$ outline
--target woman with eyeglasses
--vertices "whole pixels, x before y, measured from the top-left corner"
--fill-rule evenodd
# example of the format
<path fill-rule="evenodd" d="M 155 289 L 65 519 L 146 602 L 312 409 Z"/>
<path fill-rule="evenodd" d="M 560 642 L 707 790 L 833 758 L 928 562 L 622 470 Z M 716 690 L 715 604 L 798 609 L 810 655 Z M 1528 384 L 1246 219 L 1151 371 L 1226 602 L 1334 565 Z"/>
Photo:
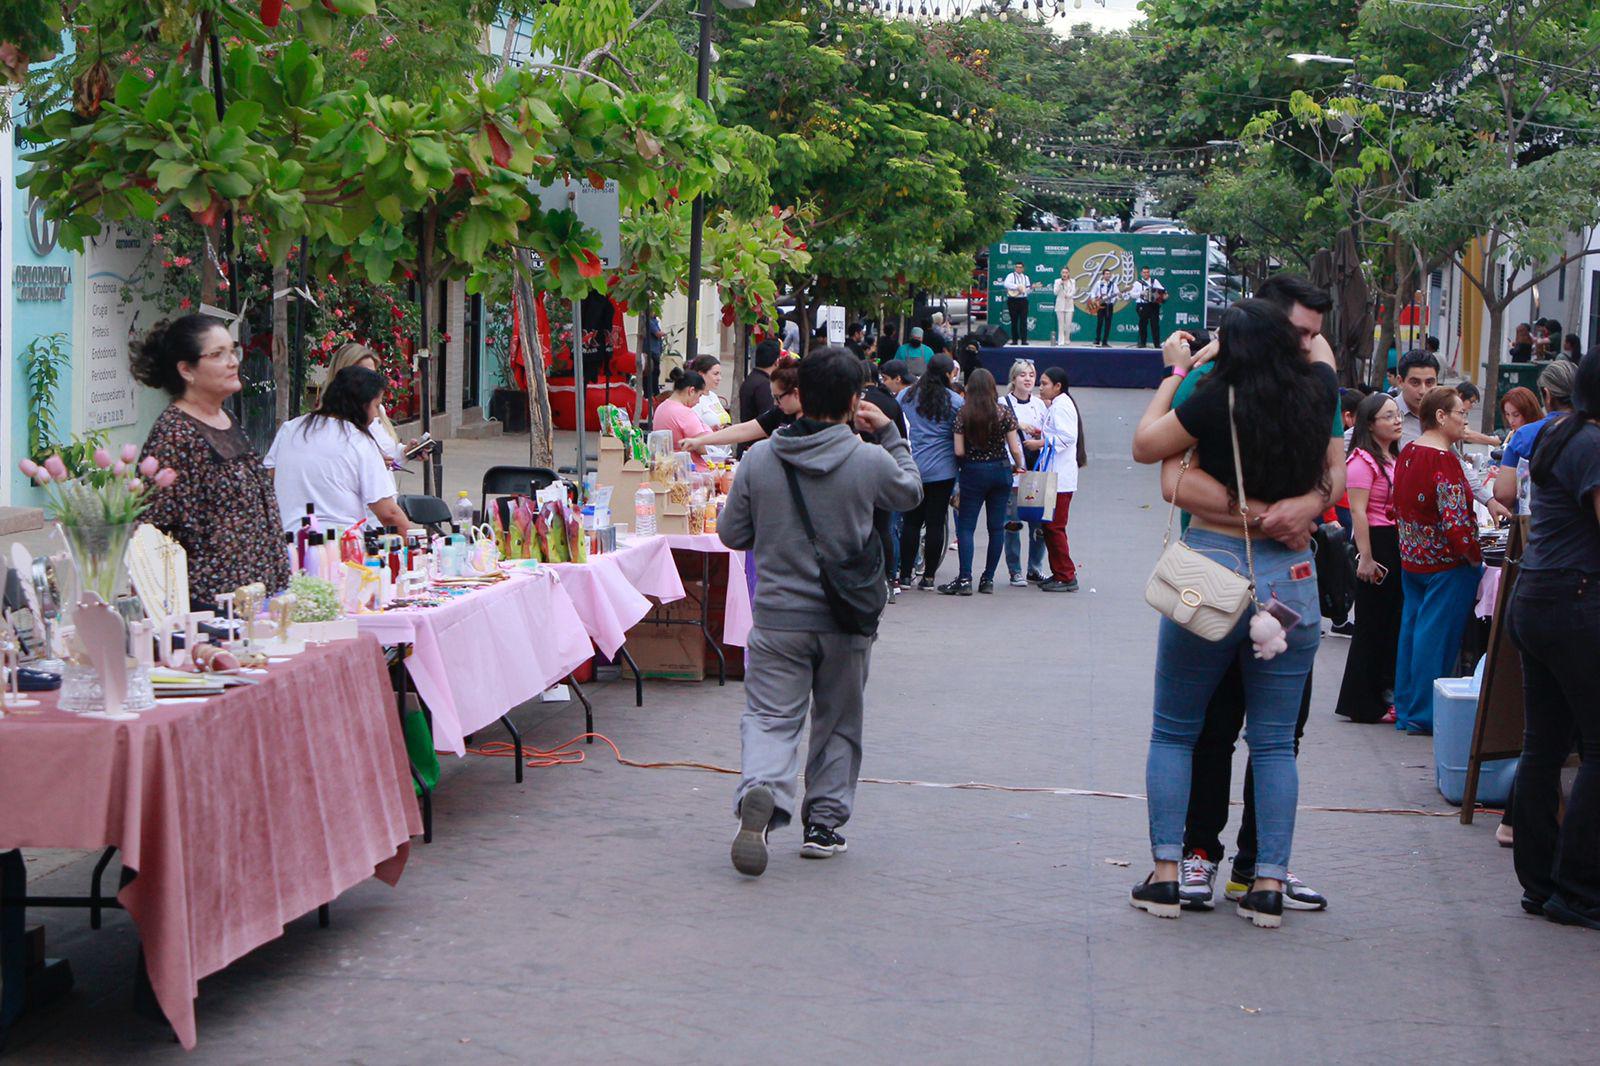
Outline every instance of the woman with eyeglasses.
<path fill-rule="evenodd" d="M 142 519 L 177 541 L 187 552 L 192 608 L 198 610 L 215 608 L 216 596 L 259 581 L 272 594 L 286 587 L 290 574 L 281 538 L 278 506 L 270 476 L 245 433 L 224 408 L 224 403 L 241 389 L 238 347 L 222 320 L 206 315 L 193 314 L 159 324 L 131 348 L 131 372 L 141 384 L 167 392 L 173 399 L 156 420 L 144 444 L 143 454 L 178 473 L 175 482 L 156 490 Z"/>
<path fill-rule="evenodd" d="M 1481 549 L 1478 545 L 1473 492 L 1454 448 L 1468 429 L 1465 406 L 1454 389 L 1436 386 L 1425 394 L 1419 412 L 1423 435 L 1403 449 L 1395 467 L 1394 488 L 1404 603 L 1395 676 L 1396 728 L 1413 735 L 1432 735 L 1432 700 L 1434 680 L 1452 673 L 1481 576 Z"/>
<path fill-rule="evenodd" d="M 1363 398 L 1355 411 L 1346 479 L 1355 544 L 1359 552 L 1355 606 L 1355 626 L 1335 713 L 1359 723 L 1394 722 L 1393 691 L 1403 600 L 1399 539 L 1395 523 L 1394 472 L 1403 425 L 1396 399 L 1381 393 Z"/>
<path fill-rule="evenodd" d="M 801 408 L 798 387 L 798 368 L 801 361 L 798 356 L 786 354 L 781 356 L 768 372 L 770 379 L 770 392 L 775 404 L 756 417 L 702 435 L 684 438 L 677 446 L 692 453 L 703 454 L 709 447 L 757 442 L 768 438 L 779 429 L 798 418 Z"/>

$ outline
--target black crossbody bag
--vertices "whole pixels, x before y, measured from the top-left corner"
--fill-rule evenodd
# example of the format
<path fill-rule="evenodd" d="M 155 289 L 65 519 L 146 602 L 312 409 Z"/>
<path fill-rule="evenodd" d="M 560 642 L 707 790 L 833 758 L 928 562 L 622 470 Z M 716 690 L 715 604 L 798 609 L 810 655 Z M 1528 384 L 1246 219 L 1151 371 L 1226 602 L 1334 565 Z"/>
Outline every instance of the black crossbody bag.
<path fill-rule="evenodd" d="M 828 560 L 822 554 L 811 518 L 800 488 L 796 472 L 790 464 L 781 460 L 795 506 L 819 567 L 821 586 L 835 622 L 848 635 L 875 636 L 887 601 L 887 589 L 881 545 L 871 537 L 862 549 L 839 561 Z"/>

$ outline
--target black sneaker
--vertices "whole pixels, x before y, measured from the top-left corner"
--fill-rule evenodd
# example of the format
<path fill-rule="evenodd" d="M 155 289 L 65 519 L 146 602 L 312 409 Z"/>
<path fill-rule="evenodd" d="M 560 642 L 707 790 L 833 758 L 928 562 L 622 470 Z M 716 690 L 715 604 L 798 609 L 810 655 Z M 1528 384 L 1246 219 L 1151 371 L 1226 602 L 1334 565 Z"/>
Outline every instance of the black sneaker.
<path fill-rule="evenodd" d="M 1543 904 L 1543 913 L 1546 918 L 1558 924 L 1580 926 L 1600 931 L 1600 922 L 1595 919 L 1572 908 L 1558 895 L 1553 895 Z"/>
<path fill-rule="evenodd" d="M 1060 581 L 1052 578 L 1040 584 L 1039 590 L 1049 592 L 1075 592 L 1079 590 L 1079 583 L 1075 578 L 1067 581 Z"/>
<path fill-rule="evenodd" d="M 939 586 L 937 591 L 943 595 L 954 595 L 969 596 L 973 595 L 973 588 L 970 578 L 957 578 L 943 585 Z"/>
<path fill-rule="evenodd" d="M 983 577 L 979 582 L 977 588 L 977 592 L 981 594 L 992 594 L 994 590 L 994 580 L 990 577 Z"/>
<path fill-rule="evenodd" d="M 1352 620 L 1341 623 L 1335 623 L 1331 625 L 1330 630 L 1331 634 L 1337 636 L 1353 638 L 1356 631 L 1355 622 Z"/>
<path fill-rule="evenodd" d="M 1129 900 L 1132 907 L 1145 911 L 1157 917 L 1175 919 L 1181 916 L 1180 891 L 1179 883 L 1175 881 L 1154 882 L 1152 873 L 1145 881 L 1137 885 L 1131 890 Z"/>
<path fill-rule="evenodd" d="M 1026 576 L 1028 582 L 1037 584 L 1045 582 L 1049 579 L 1047 575 L 1035 570 L 1029 570 Z"/>
<path fill-rule="evenodd" d="M 1324 895 L 1308 886 L 1291 872 L 1285 881 L 1283 892 L 1285 908 L 1294 910 L 1317 911 L 1328 909 L 1328 900 Z M 1225 897 L 1237 902 L 1247 895 L 1255 878 L 1254 872 L 1234 868 L 1225 886 Z"/>
<path fill-rule="evenodd" d="M 1237 913 L 1240 917 L 1249 919 L 1257 928 L 1277 928 L 1281 926 L 1285 900 L 1283 892 L 1272 890 L 1257 890 L 1246 893 L 1237 903 Z"/>
<path fill-rule="evenodd" d="M 933 577 L 924 576 L 918 581 L 916 586 L 919 591 L 931 591 L 935 589 L 935 583 Z"/>
<path fill-rule="evenodd" d="M 816 859 L 825 859 L 847 851 L 847 845 L 844 837 L 832 828 L 815 824 L 807 824 L 805 829 L 801 852 L 802 857 Z"/>
<path fill-rule="evenodd" d="M 1546 900 L 1544 900 L 1525 892 L 1520 899 L 1520 906 L 1527 914 L 1544 917 Z"/>
<path fill-rule="evenodd" d="M 731 856 L 733 865 L 738 872 L 753 877 L 760 876 L 766 868 L 768 859 L 767 838 L 775 803 L 771 790 L 765 786 L 754 786 L 744 797 L 740 806 L 740 827 L 732 843 Z"/>

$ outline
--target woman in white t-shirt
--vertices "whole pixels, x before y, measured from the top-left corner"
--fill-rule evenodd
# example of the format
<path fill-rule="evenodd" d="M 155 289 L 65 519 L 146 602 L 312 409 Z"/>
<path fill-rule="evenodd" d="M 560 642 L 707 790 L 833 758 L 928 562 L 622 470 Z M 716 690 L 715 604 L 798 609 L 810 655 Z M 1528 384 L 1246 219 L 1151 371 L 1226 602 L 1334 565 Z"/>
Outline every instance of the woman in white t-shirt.
<path fill-rule="evenodd" d="M 380 408 L 386 382 L 378 372 L 353 365 L 335 375 L 324 390 L 315 412 L 288 421 L 280 428 L 263 464 L 274 471 L 274 484 L 284 531 L 297 530 L 309 504 L 323 527 L 347 528 L 372 515 L 379 528 L 391 526 L 404 530 L 411 524 L 396 502 L 396 485 L 385 454 L 370 428 Z"/>
<path fill-rule="evenodd" d="M 715 356 L 703 355 L 690 362 L 689 368 L 703 377 L 705 390 L 692 409 L 711 433 L 732 425 L 732 418 L 719 394 L 723 373 L 721 362 Z M 733 447 L 724 445 L 715 445 L 705 448 L 705 459 L 716 462 L 727 462 L 733 458 Z"/>
<path fill-rule="evenodd" d="M 1033 394 L 1036 381 L 1035 365 L 1031 360 L 1019 359 L 1014 362 L 1009 373 L 1009 390 L 1000 401 L 1009 408 L 1017 422 L 1027 468 L 1033 468 L 1044 446 L 1043 429 L 1048 414 L 1045 402 Z M 1005 536 L 1005 554 L 1012 587 L 1026 587 L 1029 581 L 1042 582 L 1046 550 L 1041 523 L 1029 523 L 1029 540 L 1026 577 L 1022 569 L 1021 524 L 1014 519 L 1008 524 Z"/>

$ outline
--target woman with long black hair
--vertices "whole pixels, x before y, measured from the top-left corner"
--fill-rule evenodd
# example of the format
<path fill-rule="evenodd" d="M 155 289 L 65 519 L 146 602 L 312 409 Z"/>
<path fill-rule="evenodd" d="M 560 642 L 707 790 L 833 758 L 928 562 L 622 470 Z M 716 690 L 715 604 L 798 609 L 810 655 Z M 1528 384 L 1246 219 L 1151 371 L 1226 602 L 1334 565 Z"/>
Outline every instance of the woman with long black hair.
<path fill-rule="evenodd" d="M 262 465 L 272 470 L 283 530 L 296 530 L 309 505 L 323 526 L 349 527 L 372 515 L 380 527 L 409 528 L 410 522 L 396 501 L 396 485 L 385 454 L 370 430 L 380 408 L 387 382 L 381 374 L 357 365 L 340 370 L 324 389 L 316 411 L 288 421 L 280 428 Z"/>
<path fill-rule="evenodd" d="M 1221 641 L 1206 641 L 1166 617 L 1161 620 L 1157 650 L 1154 713 L 1146 776 L 1154 873 L 1131 891 L 1130 904 L 1160 917 L 1180 916 L 1179 876 L 1194 749 L 1210 698 L 1231 662 L 1239 662 L 1245 691 L 1247 735 L 1254 772 L 1258 846 L 1254 882 L 1238 904 L 1238 914 L 1265 928 L 1280 925 L 1299 792 L 1293 742 L 1301 696 L 1319 641 L 1317 586 L 1310 548 L 1298 550 L 1259 535 L 1262 507 L 1319 489 L 1326 498 L 1342 487 L 1342 441 L 1329 442 L 1328 419 L 1337 404 L 1337 382 L 1331 367 L 1304 359 L 1297 335 L 1282 309 L 1254 298 L 1239 302 L 1222 314 L 1216 368 L 1179 409 L 1170 408 L 1178 380 L 1194 362 L 1187 344 L 1170 344 L 1166 352 L 1175 374 L 1162 383 L 1134 434 L 1133 458 L 1154 464 L 1193 451 L 1192 461 L 1231 490 L 1242 479 L 1245 501 L 1230 491 L 1230 512 L 1193 511 L 1187 546 L 1253 581 L 1257 601 L 1271 602 L 1284 623 L 1287 648 L 1269 659 L 1252 656 L 1251 608 Z M 1232 440 L 1236 431 L 1240 458 L 1236 469 Z"/>
<path fill-rule="evenodd" d="M 1346 479 L 1355 544 L 1359 552 L 1355 606 L 1355 627 L 1335 713 L 1359 723 L 1393 722 L 1394 677 L 1404 599 L 1394 496 L 1394 472 L 1403 425 L 1396 399 L 1381 393 L 1363 398 L 1356 409 Z"/>
<path fill-rule="evenodd" d="M 1014 476 L 1024 468 L 1017 421 L 1008 407 L 999 404 L 995 380 L 989 371 L 980 367 L 972 372 L 955 425 L 954 447 L 959 463 L 960 496 L 957 519 L 959 573 L 955 580 L 938 588 L 942 594 L 967 596 L 973 593 L 972 573 L 976 533 L 980 512 L 987 510 L 987 540 L 985 568 L 976 591 L 986 594 L 993 593 L 993 579 L 1004 545 L 1004 521 Z"/>
<path fill-rule="evenodd" d="M 1557 922 L 1600 929 L 1600 674 L 1592 660 L 1600 642 L 1600 350 L 1593 350 L 1578 363 L 1572 410 L 1547 423 L 1537 442 L 1531 463 L 1531 515 L 1528 539 L 1509 609 L 1510 633 L 1522 656 L 1525 714 L 1524 746 L 1516 777 L 1515 869 L 1524 890 L 1522 908 Z M 1561 819 L 1560 773 L 1577 733 L 1583 759 Z"/>
<path fill-rule="evenodd" d="M 901 536 L 899 585 L 909 585 L 913 578 L 919 532 L 923 534 L 923 575 L 917 587 L 925 591 L 935 589 L 935 575 L 946 550 L 947 514 L 957 474 L 954 434 L 956 416 L 965 401 L 949 387 L 955 363 L 947 353 L 938 353 L 929 358 L 922 378 L 897 396 L 910 430 L 910 448 L 923 482 L 923 500 L 905 516 Z"/>

